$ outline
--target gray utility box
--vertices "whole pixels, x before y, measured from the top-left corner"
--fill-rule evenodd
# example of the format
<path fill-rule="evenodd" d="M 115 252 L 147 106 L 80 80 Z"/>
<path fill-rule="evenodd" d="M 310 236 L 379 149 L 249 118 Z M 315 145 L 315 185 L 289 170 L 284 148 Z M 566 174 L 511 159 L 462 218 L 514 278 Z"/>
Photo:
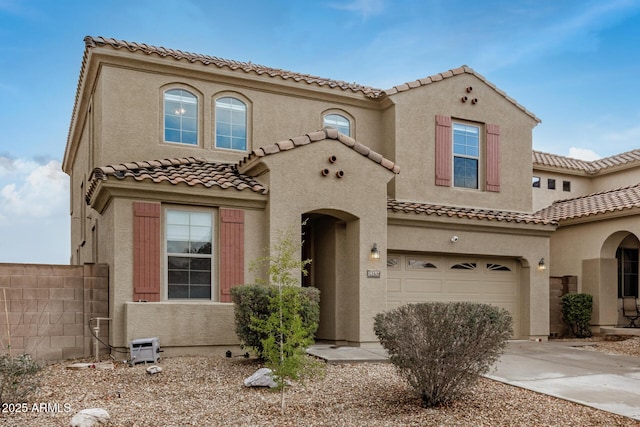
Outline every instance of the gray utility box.
<path fill-rule="evenodd" d="M 130 343 L 130 356 L 131 354 L 130 364 L 145 363 L 157 363 L 160 357 L 159 355 L 160 351 L 159 338 L 155 337 L 153 338 L 147 338 L 132 340 Z"/>

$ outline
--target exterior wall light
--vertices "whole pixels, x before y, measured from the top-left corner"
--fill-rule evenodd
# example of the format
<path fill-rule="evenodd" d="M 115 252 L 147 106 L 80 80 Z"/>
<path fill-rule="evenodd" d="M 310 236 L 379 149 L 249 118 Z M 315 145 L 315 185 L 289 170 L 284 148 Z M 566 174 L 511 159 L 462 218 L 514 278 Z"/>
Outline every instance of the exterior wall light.
<path fill-rule="evenodd" d="M 371 259 L 374 260 L 380 259 L 380 252 L 378 248 L 377 243 L 373 243 L 370 256 Z"/>
<path fill-rule="evenodd" d="M 541 258 L 538 264 L 538 269 L 539 271 L 543 271 L 547 269 L 544 258 Z"/>

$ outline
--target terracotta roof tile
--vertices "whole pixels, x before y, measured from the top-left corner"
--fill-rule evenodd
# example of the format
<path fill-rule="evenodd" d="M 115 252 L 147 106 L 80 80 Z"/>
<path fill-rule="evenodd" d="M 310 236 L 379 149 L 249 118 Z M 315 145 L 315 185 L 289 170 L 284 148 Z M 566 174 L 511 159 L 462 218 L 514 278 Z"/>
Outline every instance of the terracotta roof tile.
<path fill-rule="evenodd" d="M 635 208 L 640 208 L 640 184 L 636 184 L 628 187 L 601 192 L 570 199 L 556 201 L 550 206 L 537 212 L 537 215 L 547 219 L 559 221 L 596 215 L 611 212 L 627 210 Z"/>
<path fill-rule="evenodd" d="M 116 165 L 105 166 L 94 169 L 90 178 L 89 187 L 85 197 L 88 204 L 99 182 L 114 179 L 122 180 L 127 179 L 138 181 L 151 181 L 157 183 L 167 182 L 174 185 L 184 183 L 190 186 L 201 185 L 208 188 L 217 187 L 224 189 L 234 189 L 240 191 L 247 189 L 260 194 L 267 194 L 267 189 L 251 177 L 239 173 L 235 165 L 211 162 L 203 159 L 190 157 L 184 158 L 167 159 L 145 162 L 133 162 Z"/>
<path fill-rule="evenodd" d="M 387 204 L 387 209 L 391 211 L 409 213 L 442 216 L 494 221 L 500 221 L 518 223 L 544 225 L 557 225 L 555 220 L 545 218 L 536 214 L 496 210 L 448 206 L 417 202 L 400 201 L 393 199 L 388 199 Z"/>
<path fill-rule="evenodd" d="M 294 148 L 326 139 L 333 139 L 338 141 L 362 155 L 377 163 L 396 174 L 399 174 L 400 170 L 399 166 L 368 147 L 355 141 L 354 139 L 340 133 L 335 128 L 326 128 L 322 130 L 287 140 L 293 144 Z M 241 170 L 257 158 L 278 153 L 285 150 L 280 147 L 287 146 L 286 142 L 278 142 L 278 143 L 262 147 L 253 151 L 238 163 L 238 169 Z"/>
<path fill-rule="evenodd" d="M 374 88 L 352 83 L 330 79 L 278 69 L 267 67 L 249 62 L 244 62 L 224 59 L 216 57 L 160 47 L 153 46 L 141 43 L 129 42 L 112 38 L 86 36 L 84 40 L 87 49 L 106 46 L 116 49 L 126 49 L 132 52 L 142 52 L 148 55 L 156 55 L 160 57 L 170 57 L 176 60 L 185 60 L 193 63 L 198 62 L 207 66 L 212 66 L 261 75 L 265 74 L 271 77 L 278 77 L 284 80 L 290 80 L 332 88 L 336 88 L 347 91 L 358 92 L 370 97 L 378 97 L 382 91 Z"/>
<path fill-rule="evenodd" d="M 532 152 L 533 161 L 534 165 L 548 166 L 553 167 L 581 171 L 587 174 L 596 174 L 607 170 L 607 169 L 626 166 L 630 166 L 640 161 L 640 149 L 636 149 L 631 151 L 593 161 L 586 161 L 563 156 L 536 151 Z"/>

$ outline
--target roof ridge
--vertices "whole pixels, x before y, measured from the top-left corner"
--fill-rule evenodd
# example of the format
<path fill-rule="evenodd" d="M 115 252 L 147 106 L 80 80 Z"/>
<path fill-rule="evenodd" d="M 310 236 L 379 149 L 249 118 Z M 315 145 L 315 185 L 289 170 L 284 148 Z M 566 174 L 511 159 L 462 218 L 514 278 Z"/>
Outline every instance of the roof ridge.
<path fill-rule="evenodd" d="M 386 158 L 350 137 L 341 133 L 337 129 L 326 127 L 318 131 L 295 137 L 269 145 L 263 146 L 253 150 L 246 156 L 238 162 L 237 167 L 243 169 L 256 159 L 280 152 L 289 150 L 315 142 L 327 139 L 333 139 L 338 141 L 362 155 L 377 163 L 396 174 L 400 174 L 400 167 L 392 161 Z"/>

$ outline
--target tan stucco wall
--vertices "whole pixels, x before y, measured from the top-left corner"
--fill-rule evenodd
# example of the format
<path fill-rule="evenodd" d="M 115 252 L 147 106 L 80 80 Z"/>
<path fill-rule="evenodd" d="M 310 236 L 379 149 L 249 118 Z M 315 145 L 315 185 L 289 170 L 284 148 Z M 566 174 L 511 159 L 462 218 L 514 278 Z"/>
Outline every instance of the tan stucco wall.
<path fill-rule="evenodd" d="M 373 242 L 378 243 L 381 253 L 386 253 L 387 220 L 386 211 L 386 182 L 393 177 L 393 173 L 336 140 L 330 139 L 311 143 L 305 146 L 266 157 L 262 160 L 271 172 L 261 178 L 268 181 L 270 196 L 268 205 L 269 225 L 272 246 L 277 241 L 280 231 L 290 229 L 299 230 L 302 214 L 315 213 L 327 214 L 344 220 L 346 224 L 344 254 L 338 261 L 347 270 L 343 272 L 345 282 L 337 289 L 339 302 L 350 306 L 335 308 L 345 313 L 345 318 L 336 320 L 342 323 L 335 326 L 335 331 L 344 331 L 344 335 L 334 339 L 363 344 L 377 342 L 373 330 L 373 315 L 385 309 L 386 276 L 384 260 L 370 261 L 370 252 Z M 367 278 L 367 269 L 382 269 L 382 277 L 378 279 Z M 321 171 L 324 167 L 330 170 L 329 176 L 322 176 Z M 337 157 L 336 163 L 330 163 L 328 159 L 332 154 Z M 336 178 L 337 171 L 344 171 L 344 178 Z"/>
<path fill-rule="evenodd" d="M 150 72 L 139 69 L 123 69 L 104 65 L 101 71 L 100 80 L 109 90 L 104 92 L 102 102 L 102 149 L 98 164 L 103 165 L 130 161 L 191 156 L 208 158 L 226 162 L 238 161 L 248 153 L 213 148 L 215 99 L 222 95 L 236 96 L 248 105 L 248 134 L 249 150 L 317 130 L 322 128 L 322 112 L 341 110 L 353 119 L 355 137 L 375 150 L 382 148 L 380 115 L 375 103 L 355 102 L 344 97 L 330 96 L 319 97 L 311 93 L 302 94 L 283 91 L 274 92 L 270 85 L 257 80 L 254 87 L 247 87 L 245 82 L 222 79 L 218 75 L 211 73 L 178 76 L 161 72 Z M 198 147 L 163 142 L 163 91 L 172 88 L 184 88 L 199 97 L 199 143 Z M 136 141 L 128 144 L 110 143 L 113 141 Z"/>
<path fill-rule="evenodd" d="M 549 272 L 536 269 L 540 258 L 549 259 L 549 230 L 540 229 L 533 231 L 518 230 L 516 227 L 507 229 L 483 224 L 477 220 L 449 222 L 432 222 L 426 215 L 408 220 L 401 214 L 394 214 L 390 221 L 388 243 L 389 250 L 445 254 L 478 254 L 519 259 L 521 264 L 520 284 L 521 288 L 521 330 L 516 332 L 517 337 L 548 337 L 549 319 Z M 454 243 L 450 242 L 453 235 L 458 236 L 458 241 Z"/>
<path fill-rule="evenodd" d="M 523 170 L 530 171 L 532 167 L 531 153 L 532 131 L 537 122 L 474 76 L 466 73 L 439 82 L 392 95 L 390 99 L 395 105 L 396 125 L 394 138 L 396 147 L 395 160 L 402 168 L 402 173 L 395 179 L 395 195 L 397 199 L 425 201 L 450 205 L 460 205 L 524 211 L 531 210 L 531 178 L 529 174 L 522 174 Z M 500 126 L 500 175 L 501 189 L 499 193 L 439 186 L 435 186 L 435 115 L 443 115 L 480 124 L 495 124 Z M 479 189 L 484 187 L 483 154 L 481 153 Z M 480 101 L 473 106 L 469 101 L 462 103 L 459 99 L 466 94 Z M 472 94 L 466 93 L 465 87 L 473 87 Z"/>
<path fill-rule="evenodd" d="M 615 256 L 615 252 L 618 246 L 630 233 L 636 236 L 640 236 L 640 224 L 635 216 L 628 216 L 571 225 L 563 225 L 551 236 L 550 274 L 554 276 L 574 275 L 578 277 L 578 292 L 590 293 L 594 299 L 594 307 L 592 323 L 599 326 L 614 326 L 618 321 L 617 282 L 617 266 Z"/>
<path fill-rule="evenodd" d="M 535 212 L 551 205 L 554 201 L 568 199 L 582 196 L 594 192 L 592 178 L 582 176 L 544 171 L 533 169 L 533 176 L 540 178 L 540 188 L 532 188 L 532 198 L 533 202 L 532 210 Z M 548 189 L 548 179 L 556 179 L 556 190 Z M 569 181 L 571 186 L 571 191 L 567 192 L 563 190 L 563 181 Z"/>

